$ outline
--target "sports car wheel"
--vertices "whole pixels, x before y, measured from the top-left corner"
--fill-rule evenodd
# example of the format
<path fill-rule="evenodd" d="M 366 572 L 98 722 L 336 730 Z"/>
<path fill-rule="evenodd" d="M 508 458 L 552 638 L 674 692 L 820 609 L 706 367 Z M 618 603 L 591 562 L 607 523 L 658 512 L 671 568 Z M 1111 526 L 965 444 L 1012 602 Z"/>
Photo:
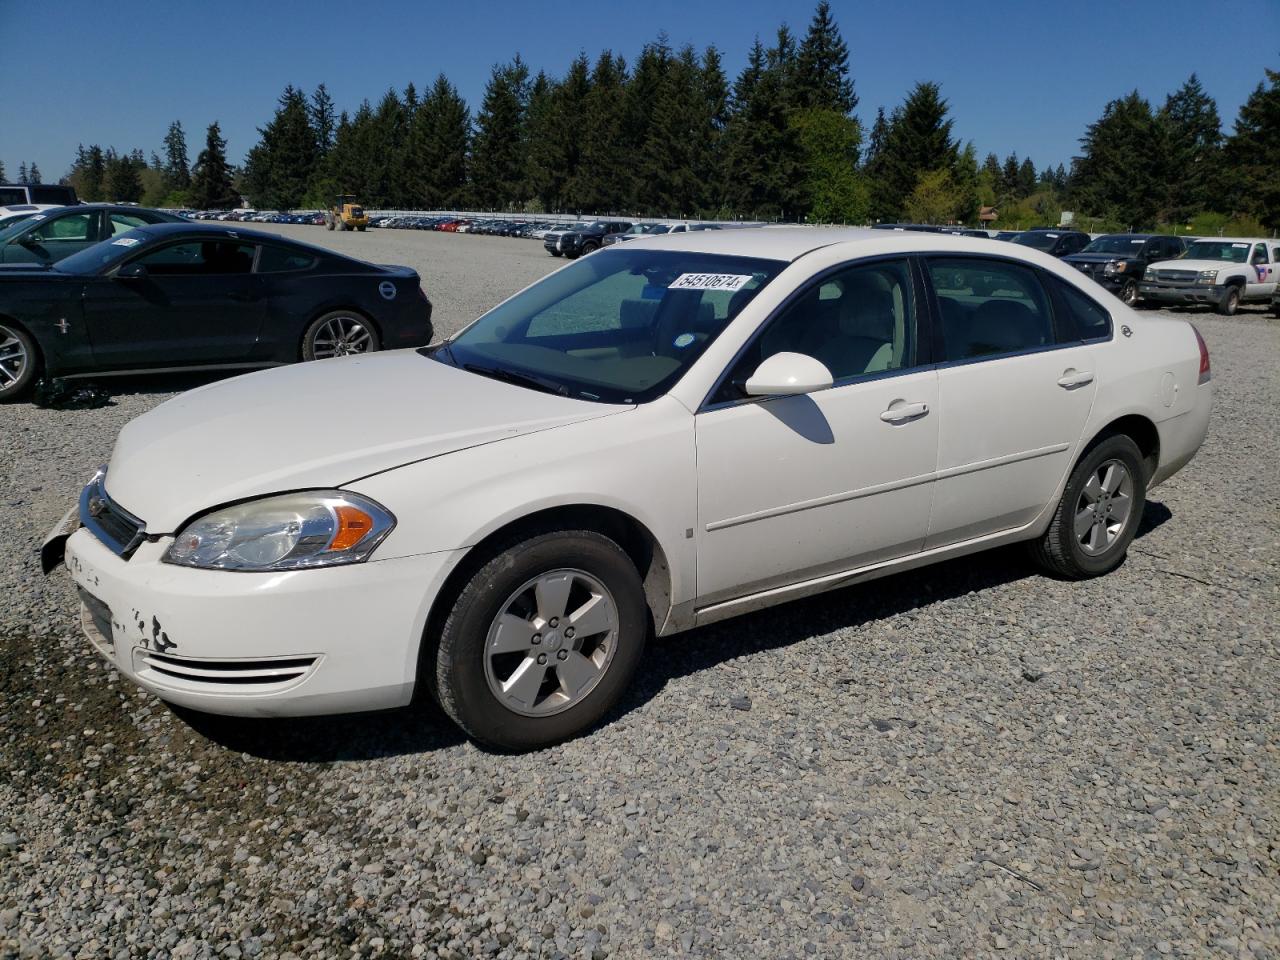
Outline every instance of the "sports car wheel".
<path fill-rule="evenodd" d="M 1083 456 L 1070 476 L 1049 527 L 1041 538 L 1030 545 L 1033 558 L 1049 572 L 1072 579 L 1082 579 L 1107 573 L 1120 565 L 1135 534 L 1145 506 L 1146 481 L 1141 452 L 1130 436 L 1114 435 L 1099 442 Z"/>
<path fill-rule="evenodd" d="M 504 749 L 533 749 L 564 740 L 589 728 L 618 702 L 639 663 L 650 625 L 640 577 L 630 559 L 615 542 L 593 531 L 555 531 L 510 545 L 477 571 L 458 596 L 442 628 L 434 664 L 424 663 L 424 671 L 434 667 L 435 691 L 444 710 L 474 739 Z"/>
<path fill-rule="evenodd" d="M 320 317 L 311 324 L 304 335 L 302 349 L 303 359 L 309 361 L 378 351 L 380 344 L 377 333 L 363 316 L 349 311 L 334 311 Z"/>
<path fill-rule="evenodd" d="M 5 401 L 19 397 L 28 389 L 35 377 L 37 364 L 37 352 L 33 341 L 25 332 L 15 327 L 0 324 L 0 401 Z"/>

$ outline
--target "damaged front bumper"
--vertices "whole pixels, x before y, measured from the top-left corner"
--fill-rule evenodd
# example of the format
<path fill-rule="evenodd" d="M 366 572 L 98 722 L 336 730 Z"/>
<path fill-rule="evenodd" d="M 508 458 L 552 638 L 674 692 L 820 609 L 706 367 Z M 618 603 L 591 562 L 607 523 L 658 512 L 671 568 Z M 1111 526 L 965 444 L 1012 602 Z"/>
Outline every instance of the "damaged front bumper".
<path fill-rule="evenodd" d="M 268 573 L 242 573 L 184 568 L 160 562 L 171 537 L 147 538 L 127 560 L 114 552 L 85 527 L 66 535 L 55 532 L 47 542 L 50 558 L 64 548 L 66 565 L 80 595 L 82 628 L 94 648 L 127 677 L 166 701 L 209 713 L 248 716 L 331 714 L 402 706 L 411 700 L 416 680 L 418 651 L 431 601 L 456 558 L 454 553 L 429 554 L 322 569 Z"/>

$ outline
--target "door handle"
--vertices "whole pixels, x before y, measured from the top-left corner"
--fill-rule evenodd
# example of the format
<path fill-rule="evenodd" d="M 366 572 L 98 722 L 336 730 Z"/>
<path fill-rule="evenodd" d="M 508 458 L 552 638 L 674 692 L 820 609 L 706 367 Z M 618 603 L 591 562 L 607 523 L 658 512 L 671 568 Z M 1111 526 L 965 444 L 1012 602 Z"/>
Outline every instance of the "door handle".
<path fill-rule="evenodd" d="M 911 420 L 927 415 L 929 408 L 927 403 L 920 402 L 916 403 L 904 403 L 898 406 L 892 406 L 880 414 L 880 420 L 889 423 L 899 423 Z"/>
<path fill-rule="evenodd" d="M 1078 387 L 1087 385 L 1093 381 L 1094 377 L 1091 372 L 1083 371 L 1078 371 L 1073 368 L 1068 368 L 1058 380 L 1058 385 L 1066 389 L 1072 389 Z"/>

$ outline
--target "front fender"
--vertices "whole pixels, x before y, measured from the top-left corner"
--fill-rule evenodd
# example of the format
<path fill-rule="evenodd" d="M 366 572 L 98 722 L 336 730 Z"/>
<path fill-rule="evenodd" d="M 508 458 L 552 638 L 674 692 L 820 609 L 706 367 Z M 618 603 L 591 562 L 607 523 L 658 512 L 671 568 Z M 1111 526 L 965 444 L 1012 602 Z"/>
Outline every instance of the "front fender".
<path fill-rule="evenodd" d="M 378 559 L 471 548 L 493 533 L 522 518 L 550 508 L 580 505 L 607 507 L 629 515 L 653 534 L 666 556 L 670 569 L 673 604 L 694 598 L 696 557 L 691 532 L 696 525 L 697 483 L 692 414 L 674 399 L 666 397 L 617 416 L 575 423 L 436 457 L 356 481 L 347 486 L 385 505 L 397 518 L 397 526 L 376 553 Z"/>

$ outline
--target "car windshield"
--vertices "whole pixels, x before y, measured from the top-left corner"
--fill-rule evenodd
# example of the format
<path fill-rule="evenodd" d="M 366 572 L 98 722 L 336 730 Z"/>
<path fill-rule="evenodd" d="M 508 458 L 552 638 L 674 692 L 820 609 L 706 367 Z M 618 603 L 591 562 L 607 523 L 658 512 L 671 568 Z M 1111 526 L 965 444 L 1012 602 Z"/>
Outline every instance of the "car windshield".
<path fill-rule="evenodd" d="M 575 398 L 613 403 L 637 403 L 652 400 L 670 388 L 754 296 L 787 265 L 781 261 L 675 251 L 637 250 L 625 243 L 573 263 L 499 305 L 432 354 L 436 358 L 484 375 Z"/>
<path fill-rule="evenodd" d="M 1190 260 L 1217 260 L 1225 262 L 1240 263 L 1246 263 L 1251 243 L 1242 241 L 1195 241 L 1189 245 L 1183 258 Z"/>
<path fill-rule="evenodd" d="M 1052 249 L 1060 236 L 1058 232 L 1038 231 L 1026 231 L 1013 238 L 1014 243 L 1028 246 L 1038 250 L 1047 251 Z"/>
<path fill-rule="evenodd" d="M 94 274 L 108 268 L 123 259 L 135 248 L 147 240 L 149 235 L 140 230 L 130 230 L 111 239 L 92 245 L 53 264 L 52 269 L 61 272 L 85 275 Z"/>
<path fill-rule="evenodd" d="M 19 213 L 0 219 L 0 243 L 6 242 L 22 232 L 20 228 L 26 228 L 33 213 Z"/>
<path fill-rule="evenodd" d="M 642 232 L 652 235 L 659 235 L 668 233 L 671 229 L 670 225 L 662 224 L 652 224 L 642 228 Z"/>
<path fill-rule="evenodd" d="M 1137 253 L 1148 238 L 1123 235 L 1114 235 L 1096 238 L 1080 252 L 1087 253 L 1117 254 L 1130 253 Z"/>

